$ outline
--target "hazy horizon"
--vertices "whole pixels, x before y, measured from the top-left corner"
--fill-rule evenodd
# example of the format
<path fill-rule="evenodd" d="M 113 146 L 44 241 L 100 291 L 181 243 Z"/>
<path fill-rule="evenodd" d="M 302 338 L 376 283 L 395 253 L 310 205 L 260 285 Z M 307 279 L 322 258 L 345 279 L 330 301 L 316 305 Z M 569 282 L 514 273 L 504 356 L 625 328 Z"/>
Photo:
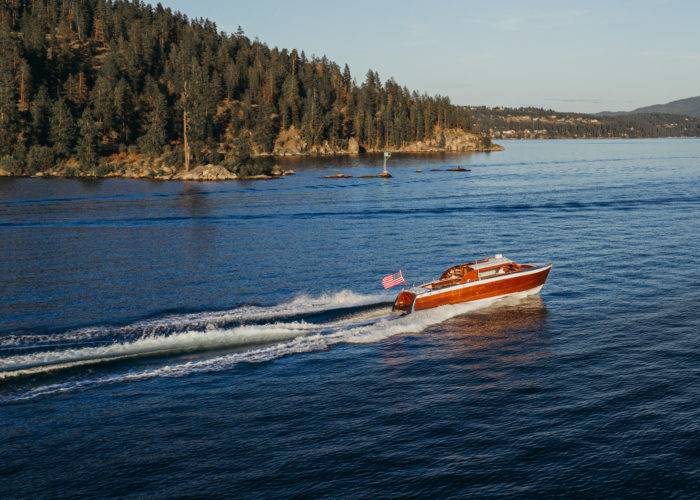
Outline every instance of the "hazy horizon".
<path fill-rule="evenodd" d="M 205 17 L 215 22 L 221 31 L 234 32 L 240 24 L 247 36 L 280 48 L 304 50 L 309 55 L 324 55 L 341 65 L 347 63 L 358 81 L 362 81 L 368 69 L 377 70 L 384 81 L 392 76 L 401 84 L 418 91 L 449 96 L 454 104 L 520 106 L 535 106 L 565 111 L 588 112 L 631 110 L 638 107 L 663 103 L 700 94 L 696 85 L 700 80 L 700 55 L 694 23 L 700 18 L 700 4 L 667 0 L 639 2 L 622 2 L 609 6 L 601 2 L 535 2 L 526 5 L 510 1 L 488 6 L 447 1 L 439 9 L 417 1 L 370 3 L 364 0 L 350 6 L 306 0 L 290 4 L 261 0 L 255 3 L 230 4 L 214 0 L 201 0 L 195 4 L 181 0 L 168 0 L 161 3 L 192 17 Z"/>

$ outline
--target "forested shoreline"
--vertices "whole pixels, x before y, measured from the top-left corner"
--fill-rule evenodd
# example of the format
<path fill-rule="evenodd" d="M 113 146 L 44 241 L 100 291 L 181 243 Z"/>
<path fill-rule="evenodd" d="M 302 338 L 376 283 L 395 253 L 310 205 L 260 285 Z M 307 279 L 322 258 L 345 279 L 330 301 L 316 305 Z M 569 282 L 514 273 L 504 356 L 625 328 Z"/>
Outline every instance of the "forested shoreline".
<path fill-rule="evenodd" d="M 126 175 L 170 178 L 196 165 L 217 164 L 237 176 L 268 172 L 271 162 L 255 162 L 259 157 L 293 154 L 354 154 L 366 151 L 496 151 L 490 137 L 542 136 L 542 123 L 549 137 L 560 137 L 580 128 L 581 123 L 535 118 L 514 118 L 500 108 L 478 108 L 454 105 L 446 96 L 432 96 L 407 89 L 391 78 L 383 82 L 377 71 L 369 71 L 359 83 L 346 65 L 341 66 L 325 57 L 307 56 L 303 51 L 273 48 L 247 37 L 241 28 L 232 34 L 221 32 L 211 20 L 193 19 L 159 5 L 123 0 L 28 1 L 7 0 L 0 4 L 0 171 L 8 175 Z M 625 124 L 613 117 L 601 119 L 609 125 L 597 129 L 600 136 L 626 136 Z M 664 129 L 647 120 L 637 133 L 660 136 Z M 697 120 L 685 129 L 688 135 L 700 135 Z"/>
<path fill-rule="evenodd" d="M 102 158 L 112 155 L 151 157 L 181 169 L 189 155 L 192 165 L 212 163 L 237 171 L 255 156 L 275 153 L 281 135 L 301 153 L 358 152 L 362 150 L 398 149 L 417 141 L 441 141 L 440 131 L 454 129 L 470 131 L 470 113 L 467 107 L 452 105 L 447 97 L 413 93 L 392 79 L 382 82 L 377 72 L 369 71 L 361 84 L 355 82 L 347 65 L 342 67 L 324 57 L 309 57 L 302 51 L 272 48 L 256 40 L 250 40 L 240 29 L 231 35 L 219 31 L 213 21 L 189 18 L 162 6 L 128 1 L 84 0 L 67 2 L 55 1 L 4 1 L 0 10 L 0 42 L 4 47 L 0 61 L 0 167 L 15 174 L 34 174 L 57 162 L 72 160 L 77 172 L 98 172 Z M 183 144 L 185 125 L 188 142 Z"/>

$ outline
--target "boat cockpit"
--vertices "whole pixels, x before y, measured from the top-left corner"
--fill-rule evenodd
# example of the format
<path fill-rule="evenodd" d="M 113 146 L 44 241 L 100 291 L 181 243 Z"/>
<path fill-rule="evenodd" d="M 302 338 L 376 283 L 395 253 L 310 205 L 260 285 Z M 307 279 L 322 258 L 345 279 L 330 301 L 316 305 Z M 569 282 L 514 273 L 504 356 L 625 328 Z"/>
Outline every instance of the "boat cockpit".
<path fill-rule="evenodd" d="M 421 285 L 420 287 L 430 290 L 436 290 L 464 283 L 473 282 L 522 271 L 533 266 L 526 265 L 522 265 L 505 258 L 501 255 L 498 255 L 481 261 L 453 266 L 443 272 L 438 280 Z"/>

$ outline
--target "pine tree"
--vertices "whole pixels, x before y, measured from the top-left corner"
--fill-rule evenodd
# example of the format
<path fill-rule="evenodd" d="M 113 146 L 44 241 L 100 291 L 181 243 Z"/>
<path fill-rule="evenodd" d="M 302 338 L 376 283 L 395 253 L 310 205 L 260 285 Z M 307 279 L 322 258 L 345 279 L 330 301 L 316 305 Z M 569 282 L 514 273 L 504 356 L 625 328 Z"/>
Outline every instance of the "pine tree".
<path fill-rule="evenodd" d="M 167 104 L 164 96 L 160 91 L 155 90 L 151 97 L 151 108 L 148 114 L 145 133 L 139 139 L 139 147 L 144 153 L 155 156 L 160 155 L 166 142 L 167 112 Z"/>
<path fill-rule="evenodd" d="M 94 114 L 91 107 L 87 107 L 79 121 L 80 129 L 80 135 L 76 149 L 78 159 L 80 166 L 83 171 L 94 172 L 98 162 L 99 156 L 99 147 L 98 140 L 99 132 L 95 122 Z"/>
<path fill-rule="evenodd" d="M 118 82 L 113 92 L 113 100 L 114 118 L 116 130 L 120 142 L 124 144 L 131 144 L 132 131 L 134 128 L 135 100 L 131 88 L 126 80 L 122 78 Z"/>
<path fill-rule="evenodd" d="M 250 145 L 246 138 L 239 136 L 232 140 L 226 153 L 224 158 L 224 162 L 227 169 L 235 173 L 239 173 L 242 167 L 249 165 L 251 162 L 251 157 L 252 153 Z"/>
<path fill-rule="evenodd" d="M 44 145 L 48 143 L 49 129 L 50 104 L 46 87 L 42 86 L 38 91 L 31 105 L 31 143 L 39 145 Z"/>
<path fill-rule="evenodd" d="M 69 156 L 72 151 L 76 133 L 75 126 L 75 121 L 68 107 L 63 98 L 58 98 L 51 107 L 50 126 L 50 139 L 53 147 L 56 154 L 63 157 Z"/>
<path fill-rule="evenodd" d="M 261 147 L 262 151 L 268 153 L 272 151 L 273 146 L 276 135 L 274 124 L 271 118 L 273 114 L 271 108 L 266 105 L 262 105 L 257 108 L 254 127 L 254 141 Z"/>
<path fill-rule="evenodd" d="M 18 107 L 19 111 L 24 112 L 28 111 L 29 107 L 29 95 L 31 91 L 31 72 L 29 66 L 26 61 L 22 58 L 19 63 L 18 85 L 19 91 L 17 107 Z"/>
<path fill-rule="evenodd" d="M 97 80 L 94 87 L 91 92 L 90 101 L 93 107 L 95 118 L 99 124 L 102 134 L 109 136 L 111 131 L 115 130 L 115 110 L 114 89 L 116 84 L 110 76 L 104 75 L 100 75 Z"/>
<path fill-rule="evenodd" d="M 301 101 L 299 93 L 299 86 L 295 75 L 289 74 L 285 79 L 282 88 L 282 94 L 279 107 L 280 111 L 281 128 L 286 129 L 292 126 L 300 127 L 300 117 Z"/>
<path fill-rule="evenodd" d="M 17 103 L 15 86 L 10 73 L 0 68 L 0 156 L 11 154 L 14 150 L 17 140 L 19 129 L 19 114 L 17 108 Z"/>
<path fill-rule="evenodd" d="M 343 70 L 342 79 L 345 92 L 349 94 L 351 90 L 352 86 L 352 79 L 350 70 L 349 66 L 345 63 Z"/>
<path fill-rule="evenodd" d="M 226 97 L 229 99 L 233 99 L 237 97 L 239 93 L 240 80 L 240 76 L 235 65 L 231 62 L 227 62 L 223 75 L 224 83 L 226 91 Z"/>
<path fill-rule="evenodd" d="M 323 118 L 321 112 L 321 108 L 319 95 L 316 89 L 312 89 L 310 96 L 306 100 L 303 118 L 301 128 L 302 133 L 307 142 L 312 145 L 319 144 L 322 133 L 323 123 Z"/>

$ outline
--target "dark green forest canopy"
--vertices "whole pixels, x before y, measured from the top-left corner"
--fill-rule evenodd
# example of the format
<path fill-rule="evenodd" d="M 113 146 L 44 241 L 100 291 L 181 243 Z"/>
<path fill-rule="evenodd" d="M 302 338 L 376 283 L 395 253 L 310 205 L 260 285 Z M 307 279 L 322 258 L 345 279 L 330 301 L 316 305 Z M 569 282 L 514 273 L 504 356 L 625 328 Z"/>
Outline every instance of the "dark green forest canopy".
<path fill-rule="evenodd" d="M 308 56 L 302 51 L 272 48 L 256 40 L 250 40 L 240 29 L 234 34 L 222 33 L 211 20 L 191 18 L 161 6 L 126 0 L 42 0 L 38 1 L 2 0 L 0 12 L 0 167 L 16 173 L 32 173 L 48 164 L 69 158 L 77 160 L 82 169 L 94 168 L 100 157 L 123 151 L 148 156 L 169 155 L 174 163 L 182 163 L 183 114 L 187 111 L 188 137 L 194 163 L 235 161 L 271 152 L 279 136 L 294 127 L 308 147 L 321 145 L 330 151 L 344 151 L 352 138 L 366 150 L 397 149 L 407 144 L 432 138 L 440 128 L 456 128 L 490 134 L 513 126 L 497 108 L 475 108 L 453 105 L 447 97 L 415 93 L 391 79 L 383 82 L 376 71 L 369 71 L 360 83 L 353 78 L 349 70 L 323 57 Z M 684 129 L 668 127 L 655 118 L 636 118 L 635 126 L 612 117 L 601 119 L 605 126 L 572 122 L 555 125 L 558 136 L 571 136 L 585 128 L 591 135 L 624 136 L 634 127 L 636 136 L 699 135 L 697 120 Z"/>
<path fill-rule="evenodd" d="M 269 153 L 280 131 L 295 126 L 308 145 L 327 144 L 336 149 L 344 148 L 352 136 L 367 148 L 395 147 L 432 136 L 435 126 L 470 129 L 470 110 L 452 105 L 447 97 L 433 97 L 409 91 L 391 79 L 383 83 L 377 73 L 370 70 L 361 84 L 355 83 L 346 64 L 343 68 L 324 57 L 307 57 L 303 51 L 272 48 L 256 40 L 249 40 L 240 29 L 234 34 L 221 33 L 213 22 L 203 19 L 189 19 L 179 12 L 141 2 L 94 0 L 55 1 L 12 1 L 3 1 L 0 13 L 0 35 L 2 44 L 0 94 L 2 125 L 0 132 L 0 155 L 23 156 L 23 150 L 33 149 L 31 156 L 54 154 L 60 157 L 75 155 L 87 164 L 95 160 L 95 153 L 106 154 L 132 147 L 145 154 L 159 155 L 166 146 L 179 144 L 183 134 L 183 110 L 188 111 L 188 135 L 195 162 L 220 161 L 227 145 L 240 148 L 241 139 L 255 153 Z"/>

